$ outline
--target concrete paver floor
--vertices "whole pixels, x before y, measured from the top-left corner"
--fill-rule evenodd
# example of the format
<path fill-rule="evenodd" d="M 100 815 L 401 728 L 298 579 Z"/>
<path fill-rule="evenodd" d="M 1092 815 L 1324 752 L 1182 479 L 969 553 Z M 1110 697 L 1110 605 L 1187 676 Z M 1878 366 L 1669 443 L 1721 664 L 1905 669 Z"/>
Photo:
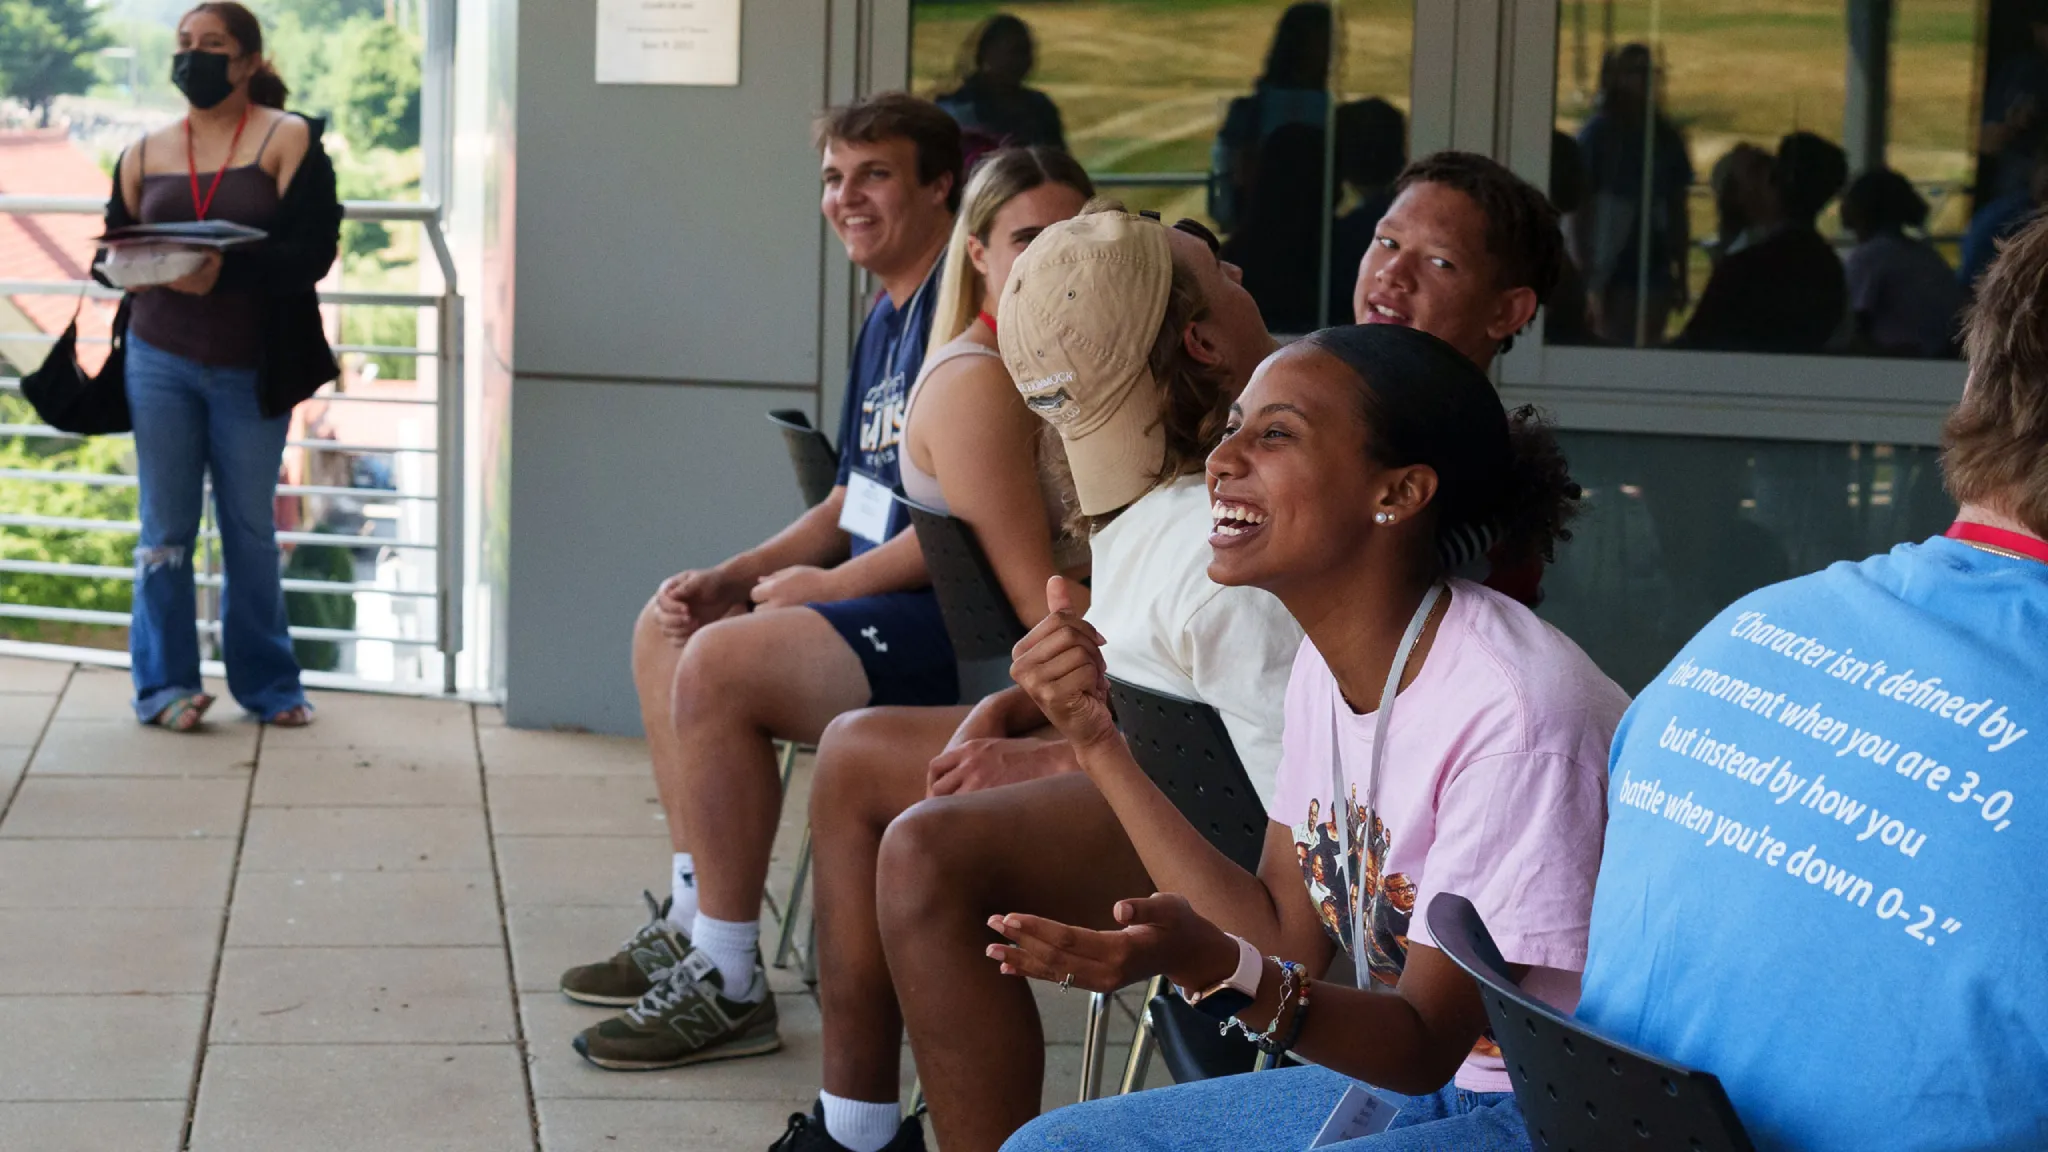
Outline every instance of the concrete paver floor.
<path fill-rule="evenodd" d="M 554 984 L 563 966 L 601 958 L 645 919 L 639 889 L 666 884 L 669 845 L 639 740 L 508 729 L 492 707 L 382 696 L 315 693 L 320 718 L 307 730 L 261 729 L 224 700 L 203 732 L 183 737 L 134 725 L 124 671 L 0 657 L 0 1148 L 54 1152 L 298 1150 L 620 1152 L 765 1148 L 817 1091 L 820 1023 L 815 999 L 794 972 L 773 971 L 786 1047 L 772 1056 L 663 1073 L 619 1074 L 591 1068 L 568 1045 L 573 1033 L 607 1014 L 565 1001 Z M 1047 1104 L 1072 1100 L 1078 1081 L 1082 1000 L 1040 990 L 1049 1038 Z M 802 826 L 809 772 L 800 765 L 778 836 L 773 891 L 785 891 Z M 1117 1012 L 1111 1069 L 1120 1068 L 1130 1013 Z"/>

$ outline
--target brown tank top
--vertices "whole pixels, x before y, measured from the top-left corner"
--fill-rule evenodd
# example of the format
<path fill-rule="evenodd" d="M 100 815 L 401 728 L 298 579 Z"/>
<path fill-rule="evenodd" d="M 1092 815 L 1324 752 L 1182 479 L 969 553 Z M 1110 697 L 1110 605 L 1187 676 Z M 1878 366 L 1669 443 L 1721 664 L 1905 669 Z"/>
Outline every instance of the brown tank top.
<path fill-rule="evenodd" d="M 260 301 L 254 294 L 222 291 L 199 297 L 159 287 L 136 295 L 131 308 L 131 332 L 151 346 L 191 360 L 217 367 L 254 368 L 260 364 L 263 343 L 260 328 Z M 208 211 L 208 218 L 269 230 L 277 215 L 280 201 L 276 179 L 261 168 L 261 157 L 270 140 L 266 135 L 255 162 L 225 171 Z M 197 218 L 188 173 L 144 174 L 141 184 L 139 221 L 143 223 L 183 223 Z M 200 173 L 201 187 L 211 184 L 211 173 Z M 143 149 L 137 148 L 137 163 L 145 163 Z"/>

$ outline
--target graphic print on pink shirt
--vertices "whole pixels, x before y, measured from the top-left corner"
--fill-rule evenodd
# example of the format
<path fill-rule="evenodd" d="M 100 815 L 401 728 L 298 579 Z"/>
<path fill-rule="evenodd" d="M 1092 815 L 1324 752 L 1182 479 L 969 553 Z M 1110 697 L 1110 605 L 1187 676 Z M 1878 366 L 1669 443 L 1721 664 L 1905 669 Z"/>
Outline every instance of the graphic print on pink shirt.
<path fill-rule="evenodd" d="M 1376 988 L 1399 984 L 1411 942 L 1434 947 L 1421 912 L 1442 891 L 1472 900 L 1509 963 L 1530 966 L 1523 988 L 1566 1013 L 1575 1003 L 1605 825 L 1607 749 L 1628 698 L 1566 637 L 1512 600 L 1468 581 L 1452 580 L 1452 598 L 1421 668 L 1396 698 L 1376 795 L 1368 783 L 1377 717 L 1354 712 L 1312 641 L 1300 646 L 1288 684 L 1281 765 L 1270 816 L 1290 829 L 1309 898 L 1341 951 L 1350 952 L 1352 906 L 1363 916 L 1364 953 L 1354 963 Z M 1496 1048 L 1483 1037 L 1457 1075 L 1458 1087 L 1485 1093 L 1512 1090 Z M 1342 793 L 1332 804 L 1333 768 L 1342 776 Z"/>
<path fill-rule="evenodd" d="M 1354 784 L 1345 806 L 1346 836 L 1340 836 L 1335 819 L 1322 820 L 1320 798 L 1310 798 L 1306 819 L 1291 829 L 1304 878 L 1327 932 L 1346 949 L 1351 938 L 1350 909 L 1364 909 L 1368 951 L 1366 963 L 1373 980 L 1390 988 L 1397 984 L 1406 962 L 1409 926 L 1419 889 L 1406 872 L 1384 873 L 1390 846 L 1389 831 L 1378 815 L 1359 802 Z M 1350 901 L 1345 900 L 1343 889 L 1332 886 L 1332 879 L 1350 886 Z M 1346 843 L 1352 847 L 1348 858 L 1344 855 Z"/>

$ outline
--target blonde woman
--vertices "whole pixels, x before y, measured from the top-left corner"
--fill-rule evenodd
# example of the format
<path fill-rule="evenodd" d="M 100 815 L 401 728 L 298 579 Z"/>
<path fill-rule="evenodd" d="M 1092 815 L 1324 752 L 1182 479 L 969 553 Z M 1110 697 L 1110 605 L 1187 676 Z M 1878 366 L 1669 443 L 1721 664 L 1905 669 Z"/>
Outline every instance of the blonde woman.
<path fill-rule="evenodd" d="M 964 519 L 973 529 L 1020 621 L 1041 620 L 1045 610 L 1045 574 L 1070 573 L 1087 565 L 1087 544 L 1060 531 L 1066 510 L 1053 475 L 1064 472 L 1056 458 L 1041 468 L 1040 452 L 1060 450 L 1043 436 L 1044 425 L 1022 402 L 998 351 L 994 318 L 998 296 L 1014 261 L 1044 227 L 1077 214 L 1092 194 L 1092 185 L 1079 164 L 1063 151 L 1045 147 L 1003 149 L 986 156 L 970 177 L 942 274 L 931 339 L 920 375 L 906 398 L 902 486 L 910 499 Z M 1024 513 L 1042 500 L 1049 518 L 1044 523 Z"/>

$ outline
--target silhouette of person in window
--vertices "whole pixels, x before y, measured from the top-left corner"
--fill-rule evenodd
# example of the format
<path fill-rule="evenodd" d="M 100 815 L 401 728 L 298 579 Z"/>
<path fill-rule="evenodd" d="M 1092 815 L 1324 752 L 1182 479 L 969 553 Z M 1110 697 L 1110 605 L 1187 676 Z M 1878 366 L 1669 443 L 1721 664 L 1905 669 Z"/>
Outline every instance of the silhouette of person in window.
<path fill-rule="evenodd" d="M 1035 67 L 1035 43 L 1028 25 L 1021 19 L 1005 12 L 986 19 L 968 40 L 971 51 L 963 52 L 961 83 L 954 91 L 936 96 L 934 101 L 959 123 L 964 133 L 975 133 L 993 140 L 997 146 L 1047 146 L 1066 150 L 1061 116 L 1055 103 L 1044 93 L 1023 84 Z"/>
<path fill-rule="evenodd" d="M 1573 215 L 1573 245 L 1588 287 L 1588 306 L 1596 333 L 1609 344 L 1636 344 L 1639 307 L 1645 308 L 1647 342 L 1661 340 L 1670 313 L 1684 304 L 1690 231 L 1687 197 L 1694 175 L 1684 138 L 1668 118 L 1658 112 L 1650 125 L 1655 84 L 1653 55 L 1647 44 L 1629 43 L 1611 51 L 1602 62 L 1598 107 L 1577 136 L 1589 179 L 1590 203 Z M 1645 212 L 1649 217 L 1647 263 L 1643 262 Z M 1646 188 L 1645 146 L 1652 151 Z"/>
<path fill-rule="evenodd" d="M 1226 232 L 1235 229 L 1249 208 L 1260 170 L 1260 154 L 1267 140 L 1282 127 L 1298 124 L 1323 130 L 1329 111 L 1328 80 L 1333 29 L 1330 9 L 1324 3 L 1302 2 L 1287 7 L 1278 23 L 1263 68 L 1251 95 L 1232 99 L 1212 149 L 1208 202 L 1209 213 Z"/>
<path fill-rule="evenodd" d="M 1598 343 L 1590 324 L 1585 277 L 1575 253 L 1567 252 L 1557 286 L 1542 311 L 1547 343 L 1578 345 Z M 1575 138 L 1561 131 L 1553 130 L 1548 194 L 1559 215 L 1572 222 L 1584 207 L 1587 194 L 1587 176 L 1583 154 Z"/>
<path fill-rule="evenodd" d="M 2048 146 L 2048 0 L 2022 0 L 2029 43 L 1996 67 L 1985 90 L 1979 150 L 1989 161 L 1988 188 L 1979 203 L 2028 192 L 2033 157 Z"/>
<path fill-rule="evenodd" d="M 1844 259 L 1844 270 L 1859 348 L 1887 355 L 1938 358 L 1954 357 L 1963 293 L 1955 272 L 1928 241 L 1906 235 L 1906 229 L 1922 229 L 1928 216 L 1929 206 L 1903 175 L 1889 169 L 1874 169 L 1856 178 L 1842 196 L 1841 220 L 1859 241 Z"/>
<path fill-rule="evenodd" d="M 1716 267 L 1688 324 L 1672 346 L 1692 349 L 1789 353 L 1821 353 L 1846 328 L 1847 289 L 1841 261 L 1816 228 L 1817 215 L 1840 190 L 1847 177 L 1847 157 L 1837 145 L 1809 132 L 1795 132 L 1781 139 L 1767 186 L 1738 188 L 1754 241 L 1732 246 Z"/>
<path fill-rule="evenodd" d="M 1246 215 L 1219 252 L 1222 259 L 1240 267 L 1245 289 L 1252 295 L 1271 332 L 1302 334 L 1317 330 L 1325 180 L 1323 128 L 1299 123 L 1279 127 L 1264 141 Z M 1355 280 L 1355 264 L 1352 276 L 1345 278 L 1345 306 L 1333 319 L 1340 323 L 1349 319 L 1350 286 Z M 1341 279 L 1333 267 L 1332 281 Z"/>
<path fill-rule="evenodd" d="M 2048 206 L 2048 148 L 2030 157 L 2014 157 L 2027 162 L 2030 178 L 2025 187 L 1990 200 L 1973 215 L 1966 231 L 1962 247 L 1959 282 L 1966 291 L 1973 291 L 1976 282 L 1997 255 L 1997 242 L 2016 232 L 2038 211 Z"/>

